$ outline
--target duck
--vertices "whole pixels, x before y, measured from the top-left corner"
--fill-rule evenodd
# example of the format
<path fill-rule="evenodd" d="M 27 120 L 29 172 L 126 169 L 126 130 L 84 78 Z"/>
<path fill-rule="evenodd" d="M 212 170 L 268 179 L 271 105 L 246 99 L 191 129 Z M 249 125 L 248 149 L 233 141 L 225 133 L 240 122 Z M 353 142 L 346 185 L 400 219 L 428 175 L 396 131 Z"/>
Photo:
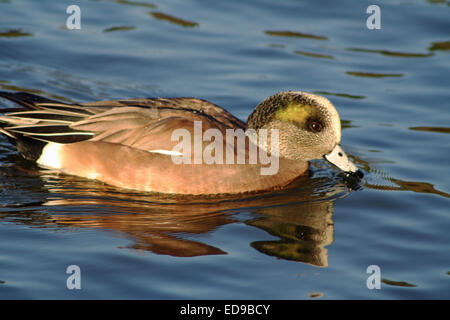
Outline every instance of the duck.
<path fill-rule="evenodd" d="M 308 173 L 310 160 L 323 158 L 347 174 L 360 178 L 364 175 L 349 158 L 341 147 L 341 124 L 339 115 L 333 104 L 325 97 L 302 91 L 284 91 L 272 95 L 258 104 L 245 123 L 224 109 L 206 100 L 189 97 L 159 98 L 142 98 L 98 101 L 86 103 L 67 103 L 24 92 L 10 92 L 0 91 L 0 97 L 14 102 L 18 107 L 0 109 L 0 131 L 15 147 L 24 158 L 35 162 L 42 168 L 55 170 L 59 173 L 97 180 L 105 184 L 136 191 L 170 194 L 193 195 L 246 194 L 279 190 L 287 187 L 294 181 Z"/>

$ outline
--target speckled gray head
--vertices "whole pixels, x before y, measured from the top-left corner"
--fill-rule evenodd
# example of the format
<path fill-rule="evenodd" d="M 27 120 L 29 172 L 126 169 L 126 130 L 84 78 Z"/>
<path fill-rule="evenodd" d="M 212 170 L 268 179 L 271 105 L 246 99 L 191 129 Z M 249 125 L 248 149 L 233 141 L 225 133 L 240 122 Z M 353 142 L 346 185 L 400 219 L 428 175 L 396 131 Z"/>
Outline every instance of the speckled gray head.
<path fill-rule="evenodd" d="M 324 158 L 345 172 L 354 173 L 359 170 L 349 159 L 340 146 L 341 138 L 341 124 L 339 115 L 336 109 L 328 99 L 317 95 L 299 91 L 289 91 L 278 93 L 261 102 L 249 117 L 247 124 L 247 129 L 279 129 L 279 156 L 293 160 L 306 161 Z M 363 175 L 359 171 L 358 176 Z"/>

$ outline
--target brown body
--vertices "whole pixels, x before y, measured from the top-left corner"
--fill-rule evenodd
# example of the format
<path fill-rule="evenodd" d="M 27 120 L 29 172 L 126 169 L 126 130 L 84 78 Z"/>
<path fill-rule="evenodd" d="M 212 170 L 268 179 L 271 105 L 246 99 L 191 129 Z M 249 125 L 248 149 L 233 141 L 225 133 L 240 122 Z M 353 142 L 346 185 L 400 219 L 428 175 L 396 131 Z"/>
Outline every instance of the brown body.
<path fill-rule="evenodd" d="M 145 191 L 179 194 L 226 194 L 276 190 L 284 187 L 306 171 L 308 167 L 307 163 L 284 159 L 280 159 L 280 169 L 276 175 L 261 175 L 261 165 L 237 164 L 176 164 L 171 161 L 170 156 L 156 153 L 152 153 L 134 149 L 130 147 L 111 143 L 86 141 L 63 146 L 62 171 L 69 174 L 100 180 L 108 184 L 124 188 Z M 84 157 L 78 157 L 81 153 Z"/>

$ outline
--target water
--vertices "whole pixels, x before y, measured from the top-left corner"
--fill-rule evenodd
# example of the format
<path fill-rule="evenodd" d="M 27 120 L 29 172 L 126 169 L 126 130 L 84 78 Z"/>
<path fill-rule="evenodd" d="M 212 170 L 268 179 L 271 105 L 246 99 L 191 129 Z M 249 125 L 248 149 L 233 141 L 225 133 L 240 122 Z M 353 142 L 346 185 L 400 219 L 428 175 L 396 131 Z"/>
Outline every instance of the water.
<path fill-rule="evenodd" d="M 450 41 L 449 1 L 376 1 L 381 9 L 381 30 L 366 29 L 367 9 L 371 1 L 225 1 L 176 0 L 164 1 L 76 1 L 82 10 L 81 30 L 66 30 L 68 1 L 36 1 L 0 0 L 0 90 L 25 91 L 67 101 L 87 102 L 96 100 L 162 96 L 192 96 L 210 100 L 245 120 L 256 104 L 273 93 L 286 90 L 301 90 L 320 93 L 334 102 L 343 120 L 343 147 L 366 175 L 359 189 L 349 188 L 337 171 L 321 161 L 313 162 L 311 176 L 303 178 L 295 189 L 242 199 L 178 199 L 125 191 L 75 177 L 59 176 L 22 159 L 2 136 L 0 142 L 0 299 L 39 298 L 243 299 L 450 299 L 449 210 L 450 184 L 448 162 L 449 153 Z M 78 265 L 81 270 L 81 290 L 67 290 L 67 266 Z M 367 266 L 380 266 L 382 283 L 380 290 L 366 288 Z M 13 105 L 2 99 L 1 107 Z"/>

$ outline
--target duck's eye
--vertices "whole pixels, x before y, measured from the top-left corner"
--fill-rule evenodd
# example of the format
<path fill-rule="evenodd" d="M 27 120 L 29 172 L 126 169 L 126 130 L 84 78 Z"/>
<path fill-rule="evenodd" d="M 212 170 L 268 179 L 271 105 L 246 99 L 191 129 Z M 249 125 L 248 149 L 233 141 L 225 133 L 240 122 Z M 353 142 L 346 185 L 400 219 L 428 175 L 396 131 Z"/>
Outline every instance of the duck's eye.
<path fill-rule="evenodd" d="M 321 131 L 322 131 L 323 127 L 322 123 L 316 120 L 310 120 L 308 124 L 309 128 L 312 132 L 317 133 Z"/>

